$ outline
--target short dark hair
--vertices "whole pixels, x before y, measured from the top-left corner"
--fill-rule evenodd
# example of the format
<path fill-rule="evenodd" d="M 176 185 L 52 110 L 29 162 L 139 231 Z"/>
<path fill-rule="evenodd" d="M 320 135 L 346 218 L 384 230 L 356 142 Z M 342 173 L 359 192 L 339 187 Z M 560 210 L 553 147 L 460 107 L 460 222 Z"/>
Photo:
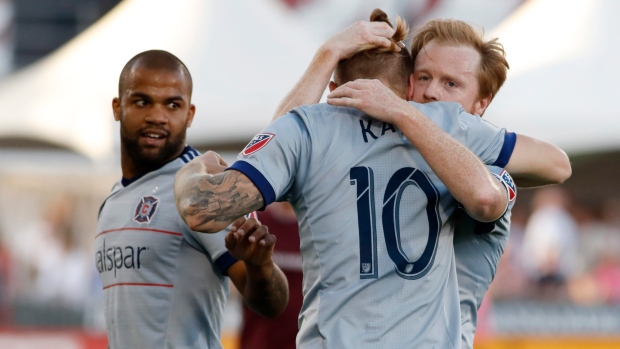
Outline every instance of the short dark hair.
<path fill-rule="evenodd" d="M 193 86 L 192 79 L 188 69 L 184 63 L 177 57 L 171 53 L 163 50 L 149 50 L 140 53 L 131 58 L 125 65 L 122 70 L 119 79 L 119 98 L 122 97 L 123 92 L 126 88 L 126 79 L 128 74 L 134 67 L 138 65 L 142 68 L 155 70 L 159 70 L 175 72 L 180 70 L 188 77 L 189 85 L 189 93 L 191 97 Z"/>

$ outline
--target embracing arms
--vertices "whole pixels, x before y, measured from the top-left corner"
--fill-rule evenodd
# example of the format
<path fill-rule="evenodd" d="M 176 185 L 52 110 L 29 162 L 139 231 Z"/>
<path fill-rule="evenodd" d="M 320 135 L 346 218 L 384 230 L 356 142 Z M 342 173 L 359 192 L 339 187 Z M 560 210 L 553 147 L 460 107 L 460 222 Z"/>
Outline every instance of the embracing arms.
<path fill-rule="evenodd" d="M 512 176 L 518 187 L 532 187 L 562 183 L 572 175 L 572 169 L 569 159 L 565 152 L 553 145 L 518 133 L 515 148 L 509 161 L 505 168 Z"/>
<path fill-rule="evenodd" d="M 352 56 L 359 51 L 372 47 L 390 46 L 390 39 L 394 33 L 393 28 L 383 22 L 371 22 L 359 21 L 333 36 L 320 47 L 303 76 L 281 102 L 273 117 L 274 121 L 292 109 L 307 104 L 318 103 L 339 61 Z M 571 176 L 571 166 L 568 158 L 562 150 L 551 144 L 518 133 L 515 148 L 506 169 L 511 174 L 519 187 L 531 187 L 561 183 Z"/>
<path fill-rule="evenodd" d="M 335 105 L 354 107 L 379 120 L 397 126 L 400 130 L 419 151 L 433 171 L 442 181 L 456 200 L 460 202 L 471 216 L 480 221 L 493 221 L 500 217 L 505 211 L 507 204 L 507 191 L 494 177 L 478 157 L 440 128 L 417 108 L 395 94 L 378 80 L 356 80 L 345 84 L 332 91 L 328 97 L 327 103 Z"/>

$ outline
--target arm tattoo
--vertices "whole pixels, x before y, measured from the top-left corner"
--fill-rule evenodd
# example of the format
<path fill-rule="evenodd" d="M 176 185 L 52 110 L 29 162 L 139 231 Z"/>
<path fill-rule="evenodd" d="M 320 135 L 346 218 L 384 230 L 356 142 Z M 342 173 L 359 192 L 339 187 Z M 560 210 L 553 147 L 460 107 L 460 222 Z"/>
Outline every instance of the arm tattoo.
<path fill-rule="evenodd" d="M 258 209 L 262 207 L 264 203 L 261 193 L 247 177 L 238 171 L 227 171 L 211 176 L 201 176 L 191 181 L 185 189 L 185 197 L 189 200 L 189 204 L 182 213 L 184 217 L 193 216 L 200 218 L 200 224 L 204 224 L 210 221 L 223 222 L 230 222 L 247 213 Z"/>

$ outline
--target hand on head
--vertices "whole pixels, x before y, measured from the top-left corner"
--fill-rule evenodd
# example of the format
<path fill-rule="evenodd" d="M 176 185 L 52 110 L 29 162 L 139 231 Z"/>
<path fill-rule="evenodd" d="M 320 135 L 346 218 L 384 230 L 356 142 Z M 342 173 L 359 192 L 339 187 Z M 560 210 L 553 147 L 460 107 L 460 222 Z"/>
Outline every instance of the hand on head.
<path fill-rule="evenodd" d="M 384 22 L 376 22 L 358 21 L 332 37 L 323 45 L 339 55 L 340 60 L 348 58 L 361 51 L 371 49 L 377 47 L 390 47 L 392 43 L 390 39 L 394 34 L 394 29 Z"/>
<path fill-rule="evenodd" d="M 399 105 L 403 103 L 408 104 L 405 100 L 397 95 L 380 81 L 376 79 L 360 79 L 348 82 L 334 89 L 327 97 L 327 103 L 331 105 L 353 107 L 359 109 L 368 115 L 378 120 L 391 124 L 395 124 L 397 114 L 392 110 L 397 110 Z"/>

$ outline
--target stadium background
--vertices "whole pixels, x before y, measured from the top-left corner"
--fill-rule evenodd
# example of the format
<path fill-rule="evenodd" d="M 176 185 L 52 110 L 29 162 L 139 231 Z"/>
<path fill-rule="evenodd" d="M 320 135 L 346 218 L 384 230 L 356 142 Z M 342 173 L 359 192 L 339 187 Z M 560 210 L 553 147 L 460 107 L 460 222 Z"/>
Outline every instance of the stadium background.
<path fill-rule="evenodd" d="M 195 79 L 194 102 L 197 106 L 196 121 L 188 134 L 189 142 L 201 149 L 215 149 L 231 161 L 250 137 L 267 123 L 279 100 L 302 73 L 316 49 L 326 38 L 354 21 L 366 18 L 375 6 L 404 17 L 414 25 L 433 17 L 457 17 L 484 27 L 488 37 L 498 36 L 505 45 L 511 67 L 508 80 L 484 116 L 493 123 L 554 143 L 569 152 L 574 175 L 556 191 L 523 190 L 519 192 L 509 246 L 482 311 L 476 348 L 620 348 L 620 136 L 620 111 L 617 88 L 620 26 L 614 17 L 620 12 L 620 3 L 613 0 L 472 0 L 371 1 L 367 0 L 178 0 L 171 11 L 168 0 L 0 0 L 0 271 L 0 348 L 104 348 L 106 343 L 101 308 L 101 289 L 92 260 L 92 246 L 97 209 L 120 174 L 118 127 L 113 121 L 110 105 L 122 65 L 137 52 L 152 48 L 168 49 L 186 62 Z M 565 215 L 562 222 L 544 221 L 541 228 L 565 227 L 550 247 L 570 256 L 566 262 L 542 276 L 532 272 L 529 236 L 536 228 L 528 225 L 537 202 L 546 202 L 565 194 Z M 225 326 L 226 348 L 234 349 L 239 322 L 238 301 L 233 295 Z"/>

